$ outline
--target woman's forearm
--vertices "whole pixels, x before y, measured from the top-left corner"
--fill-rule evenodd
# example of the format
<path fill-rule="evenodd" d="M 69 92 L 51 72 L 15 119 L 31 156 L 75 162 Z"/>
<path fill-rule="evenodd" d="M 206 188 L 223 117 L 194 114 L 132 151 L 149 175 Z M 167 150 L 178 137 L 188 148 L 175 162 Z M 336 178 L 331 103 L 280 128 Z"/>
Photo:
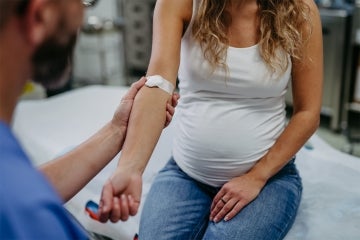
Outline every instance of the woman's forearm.
<path fill-rule="evenodd" d="M 275 143 L 264 157 L 263 156 L 260 160 L 249 172 L 253 177 L 262 181 L 265 183 L 267 180 L 273 176 L 286 165 L 289 160 L 293 157 L 306 142 L 316 130 L 319 124 L 319 114 L 314 112 L 308 111 L 301 111 L 294 114 L 284 131 L 279 137 Z"/>
<path fill-rule="evenodd" d="M 151 155 L 157 143 L 163 129 L 166 118 L 166 104 L 172 96 L 158 88 L 152 88 L 144 87 L 136 97 L 134 103 L 130 118 L 123 150 L 120 157 L 119 167 L 142 174 Z"/>

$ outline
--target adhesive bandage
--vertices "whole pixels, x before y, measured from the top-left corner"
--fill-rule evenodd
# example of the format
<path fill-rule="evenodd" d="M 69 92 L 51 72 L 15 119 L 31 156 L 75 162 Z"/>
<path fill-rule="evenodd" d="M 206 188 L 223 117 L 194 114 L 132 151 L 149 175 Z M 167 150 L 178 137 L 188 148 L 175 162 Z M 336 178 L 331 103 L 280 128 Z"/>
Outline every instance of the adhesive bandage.
<path fill-rule="evenodd" d="M 172 95 L 175 87 L 174 86 L 172 83 L 161 76 L 159 75 L 155 75 L 146 77 L 147 79 L 147 81 L 145 83 L 146 86 L 151 87 L 157 87 L 163 90 L 171 95 Z"/>

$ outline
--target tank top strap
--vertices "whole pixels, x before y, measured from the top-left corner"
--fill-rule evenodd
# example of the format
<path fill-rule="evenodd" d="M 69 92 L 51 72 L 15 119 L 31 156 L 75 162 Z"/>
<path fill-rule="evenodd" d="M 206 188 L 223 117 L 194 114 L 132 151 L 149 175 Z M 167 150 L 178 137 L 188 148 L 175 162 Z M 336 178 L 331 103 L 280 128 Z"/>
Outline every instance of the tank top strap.
<path fill-rule="evenodd" d="M 192 10 L 192 14 L 191 19 L 188 26 L 187 27 L 185 32 L 183 36 L 187 38 L 191 34 L 191 30 L 193 25 L 194 19 L 197 13 L 199 6 L 201 0 L 193 0 Z"/>

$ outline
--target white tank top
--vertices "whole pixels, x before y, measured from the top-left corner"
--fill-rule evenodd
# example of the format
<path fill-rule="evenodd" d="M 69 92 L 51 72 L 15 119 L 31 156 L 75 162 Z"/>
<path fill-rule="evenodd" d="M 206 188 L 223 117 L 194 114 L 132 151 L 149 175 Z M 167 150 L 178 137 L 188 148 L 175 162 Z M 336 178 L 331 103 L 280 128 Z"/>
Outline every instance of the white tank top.
<path fill-rule="evenodd" d="M 286 121 L 285 110 L 285 101 L 284 97 L 291 74 L 291 62 L 284 73 L 272 74 L 259 54 L 259 49 L 258 45 L 245 48 L 239 48 L 229 47 L 227 53 L 228 72 L 226 77 L 225 71 L 220 68 L 212 72 L 210 65 L 204 58 L 200 46 L 192 37 L 191 31 L 192 25 L 192 19 L 182 39 L 181 48 L 181 59 L 179 71 L 179 78 L 180 100 L 176 110 L 177 120 L 176 133 L 173 145 L 173 156 L 179 167 L 191 177 L 199 181 L 212 186 L 220 186 L 231 179 L 247 172 L 272 146 L 284 129 Z M 196 11 L 198 1 L 194 0 L 194 11 Z"/>

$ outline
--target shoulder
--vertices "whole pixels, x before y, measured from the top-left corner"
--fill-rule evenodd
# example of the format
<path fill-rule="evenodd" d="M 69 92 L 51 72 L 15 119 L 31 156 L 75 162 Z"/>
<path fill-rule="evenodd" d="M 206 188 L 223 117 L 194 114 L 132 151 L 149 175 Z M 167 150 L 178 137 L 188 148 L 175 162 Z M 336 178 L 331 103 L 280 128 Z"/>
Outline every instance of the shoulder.
<path fill-rule="evenodd" d="M 319 15 L 319 11 L 317 6 L 314 0 L 302 0 L 303 3 L 308 6 L 310 12 L 311 18 L 315 17 Z"/>
<path fill-rule="evenodd" d="M 192 16 L 193 6 L 193 2 L 197 1 L 195 0 L 157 0 L 156 2 L 156 6 L 155 10 L 158 12 L 169 15 L 173 15 L 177 16 L 183 20 L 185 22 L 191 21 L 190 20 Z"/>
<path fill-rule="evenodd" d="M 316 1 L 310 0 L 301 0 L 304 5 L 306 6 L 306 10 L 307 12 L 305 13 L 307 17 L 306 24 L 302 24 L 302 33 L 305 38 L 313 37 L 314 35 L 320 35 L 315 33 L 320 31 L 321 33 L 321 22 L 320 15 L 318 7 L 315 2 Z"/>
<path fill-rule="evenodd" d="M 62 205 L 62 203 L 56 192 L 52 188 L 40 172 L 24 159 L 16 156 L 12 158 L 7 158 L 6 164 L 8 167 L 0 169 L 1 180 L 2 184 L 0 186 L 1 203 L 0 220 L 1 236 L 7 239 L 20 239 L 24 238 L 33 239 L 85 239 L 86 236 L 82 230 L 70 219 Z"/>
<path fill-rule="evenodd" d="M 6 198 L 11 204 L 16 204 L 20 205 L 25 204 L 28 202 L 35 201 L 39 199 L 52 199 L 61 204 L 61 202 L 56 193 L 45 177 L 43 175 L 32 163 L 19 144 L 16 140 L 10 136 L 8 136 L 6 141 L 0 145 L 0 151 L 2 158 L 0 162 L 0 177 L 2 183 L 0 187 L 2 198 L 5 202 Z M 26 199 L 22 197 L 26 195 Z"/>

